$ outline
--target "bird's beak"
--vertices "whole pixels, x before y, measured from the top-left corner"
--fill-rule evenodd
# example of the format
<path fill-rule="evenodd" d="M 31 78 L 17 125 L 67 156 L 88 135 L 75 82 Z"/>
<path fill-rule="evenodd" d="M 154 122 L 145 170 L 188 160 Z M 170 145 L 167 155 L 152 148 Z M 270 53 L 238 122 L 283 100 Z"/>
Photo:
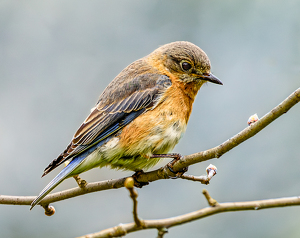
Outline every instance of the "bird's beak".
<path fill-rule="evenodd" d="M 201 75 L 200 79 L 208 81 L 216 84 L 223 85 L 223 83 L 215 76 L 211 73 L 209 74 L 205 74 Z"/>

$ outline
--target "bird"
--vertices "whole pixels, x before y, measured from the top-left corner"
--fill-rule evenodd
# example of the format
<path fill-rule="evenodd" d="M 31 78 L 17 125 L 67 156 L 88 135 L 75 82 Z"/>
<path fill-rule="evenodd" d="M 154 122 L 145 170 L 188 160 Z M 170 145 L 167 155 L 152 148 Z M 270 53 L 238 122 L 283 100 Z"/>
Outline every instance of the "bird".
<path fill-rule="evenodd" d="M 30 210 L 42 201 L 42 199 L 64 180 L 93 168 L 106 166 L 115 169 L 138 171 L 150 168 L 156 164 L 164 157 L 168 157 L 168 154 L 180 140 L 186 130 L 196 95 L 202 85 L 207 82 L 223 85 L 217 77 L 211 73 L 211 66 L 209 58 L 204 51 L 194 44 L 186 41 L 176 41 L 161 46 L 148 55 L 130 64 L 113 79 L 101 94 L 94 108 L 76 132 L 67 148 L 45 168 L 42 178 L 64 162 L 68 163 L 61 171 L 41 192 L 32 202 Z"/>

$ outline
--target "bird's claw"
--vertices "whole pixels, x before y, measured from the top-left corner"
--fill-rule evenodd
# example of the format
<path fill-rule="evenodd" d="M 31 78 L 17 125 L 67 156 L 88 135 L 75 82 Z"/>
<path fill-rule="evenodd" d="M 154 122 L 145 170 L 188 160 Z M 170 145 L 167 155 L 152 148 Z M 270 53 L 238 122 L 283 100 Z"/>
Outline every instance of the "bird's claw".
<path fill-rule="evenodd" d="M 143 170 L 138 170 L 140 171 L 137 171 L 131 176 L 134 180 L 134 186 L 139 188 L 143 188 L 142 187 L 149 184 L 149 182 L 140 182 L 138 181 L 138 177 L 142 174 L 144 174 Z"/>
<path fill-rule="evenodd" d="M 173 166 L 176 161 L 180 160 L 180 158 L 176 158 L 174 159 L 170 162 L 167 165 L 168 169 L 173 173 L 176 175 L 174 177 L 170 176 L 169 177 L 169 178 L 174 179 L 180 178 L 184 173 L 188 171 L 188 167 L 186 167 L 179 171 L 175 171 L 173 170 Z"/>

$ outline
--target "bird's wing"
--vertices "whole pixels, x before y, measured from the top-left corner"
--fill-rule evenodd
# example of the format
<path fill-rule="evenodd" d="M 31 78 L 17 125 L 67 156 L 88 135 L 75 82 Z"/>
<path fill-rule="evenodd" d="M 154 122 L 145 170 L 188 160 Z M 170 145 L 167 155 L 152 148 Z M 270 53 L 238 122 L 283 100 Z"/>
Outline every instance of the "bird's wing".
<path fill-rule="evenodd" d="M 161 96 L 172 84 L 170 79 L 166 75 L 151 74 L 147 74 L 148 80 L 145 80 L 147 87 L 143 82 L 145 75 L 140 76 L 128 83 L 136 81 L 140 84 L 137 89 L 118 90 L 118 91 L 111 94 L 116 99 L 113 103 L 107 104 L 103 103 L 104 99 L 99 101 L 96 107 L 91 113 L 78 130 L 74 136 L 73 140 L 67 148 L 57 159 L 53 160 L 45 170 L 43 176 L 51 171 L 66 160 L 71 159 L 70 163 L 51 181 L 49 183 L 33 201 L 31 204 L 31 209 L 36 205 L 48 194 L 75 170 L 84 160 L 84 159 L 98 147 L 105 143 L 105 139 L 113 135 L 140 115 L 147 110 L 151 110 L 159 103 Z M 119 95 L 113 95 L 117 93 Z"/>
<path fill-rule="evenodd" d="M 52 161 L 44 171 L 43 176 L 51 171 L 68 159 L 72 159 L 84 152 L 93 148 L 100 142 L 117 132 L 132 121 L 142 113 L 153 108 L 159 100 L 164 91 L 172 85 L 171 81 L 167 76 L 158 74 L 145 74 L 134 78 L 133 80 L 122 85 L 117 90 L 112 92 L 108 95 L 109 99 L 104 98 L 99 100 L 95 108 L 76 132 L 71 142 L 65 151 L 56 159 Z M 115 99 L 112 103 L 108 104 L 104 102 L 111 101 L 111 97 Z M 103 94 L 105 95 L 105 90 Z"/>

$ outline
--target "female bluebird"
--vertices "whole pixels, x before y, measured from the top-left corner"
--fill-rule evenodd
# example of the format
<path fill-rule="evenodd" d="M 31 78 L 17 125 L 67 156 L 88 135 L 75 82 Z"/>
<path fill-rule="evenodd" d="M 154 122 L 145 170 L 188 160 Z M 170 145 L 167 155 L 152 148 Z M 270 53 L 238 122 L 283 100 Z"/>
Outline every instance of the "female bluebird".
<path fill-rule="evenodd" d="M 186 129 L 196 94 L 202 85 L 207 81 L 222 85 L 221 81 L 210 72 L 210 62 L 205 52 L 191 42 L 178 41 L 161 46 L 149 55 L 130 64 L 109 84 L 100 96 L 96 105 L 75 134 L 71 142 L 59 157 L 53 160 L 44 171 L 43 177 L 64 162 L 69 162 L 67 166 L 48 184 L 31 204 L 31 209 L 37 204 L 50 192 L 65 179 L 96 167 L 108 166 L 112 168 L 136 171 L 149 168 L 157 164 L 162 156 L 172 150 L 182 136 Z"/>

